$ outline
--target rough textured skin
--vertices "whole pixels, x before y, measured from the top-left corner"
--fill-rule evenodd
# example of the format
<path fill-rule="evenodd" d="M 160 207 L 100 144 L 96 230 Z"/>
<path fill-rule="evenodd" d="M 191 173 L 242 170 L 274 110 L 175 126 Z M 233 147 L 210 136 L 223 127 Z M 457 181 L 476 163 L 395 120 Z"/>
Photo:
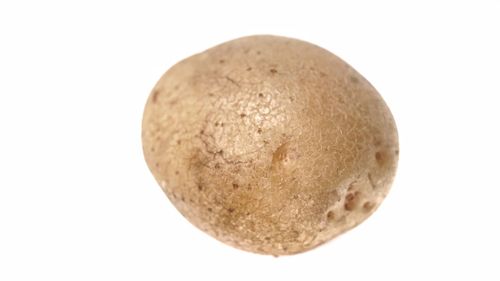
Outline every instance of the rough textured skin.
<path fill-rule="evenodd" d="M 398 155 L 398 136 L 392 115 L 377 91 L 355 70 L 330 52 L 309 43 L 293 39 L 273 36 L 251 36 L 230 41 L 183 60 L 166 72 L 154 88 L 145 107 L 142 136 L 145 159 L 154 176 L 176 208 L 193 224 L 221 241 L 241 249 L 264 254 L 283 255 L 301 252 L 315 247 L 357 225 L 374 212 L 388 192 L 396 170 Z"/>

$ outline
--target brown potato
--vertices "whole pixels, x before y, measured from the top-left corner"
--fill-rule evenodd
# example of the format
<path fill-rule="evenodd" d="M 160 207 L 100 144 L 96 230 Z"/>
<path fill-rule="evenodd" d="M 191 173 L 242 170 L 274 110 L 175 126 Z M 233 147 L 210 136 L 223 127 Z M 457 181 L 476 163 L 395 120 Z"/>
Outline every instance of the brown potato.
<path fill-rule="evenodd" d="M 306 42 L 288 38 L 272 36 L 250 36 L 230 41 L 179 62 L 166 72 L 154 88 L 146 104 L 143 121 L 143 147 L 146 161 L 154 176 L 175 206 L 191 223 L 221 241 L 241 249 L 264 254 L 283 255 L 302 252 L 315 247 L 357 225 L 374 212 L 388 192 L 396 170 L 398 155 L 398 138 L 395 123 L 389 109 L 372 85 L 350 66 L 328 51 Z"/>

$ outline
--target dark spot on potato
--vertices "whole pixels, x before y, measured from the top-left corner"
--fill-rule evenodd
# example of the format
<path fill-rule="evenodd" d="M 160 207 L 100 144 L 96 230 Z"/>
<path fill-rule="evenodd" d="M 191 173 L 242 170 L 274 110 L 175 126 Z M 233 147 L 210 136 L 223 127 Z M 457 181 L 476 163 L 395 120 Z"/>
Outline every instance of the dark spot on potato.
<path fill-rule="evenodd" d="M 294 98 L 293 97 L 289 97 L 289 99 L 292 103 L 294 100 Z"/>
<path fill-rule="evenodd" d="M 201 191 L 203 190 L 203 186 L 201 185 L 197 185 L 198 190 Z"/>
<path fill-rule="evenodd" d="M 249 67 L 245 70 L 248 71 L 252 71 L 252 67 Z"/>
<path fill-rule="evenodd" d="M 151 152 L 155 152 L 155 148 L 153 147 L 151 147 L 150 150 Z"/>
<path fill-rule="evenodd" d="M 344 208 L 345 210 L 350 211 L 354 210 L 358 205 L 358 200 L 360 193 L 361 192 L 355 191 L 357 192 L 347 194 L 346 199 L 345 197 Z"/>
<path fill-rule="evenodd" d="M 152 103 L 156 103 L 158 99 L 158 97 L 160 93 L 161 92 L 157 89 L 155 89 L 152 94 L 152 99 L 151 97 Z"/>
<path fill-rule="evenodd" d="M 238 189 L 239 187 L 240 186 L 236 183 L 233 183 L 232 185 L 233 189 Z"/>
<path fill-rule="evenodd" d="M 352 201 L 355 197 L 353 193 L 349 193 L 348 195 L 347 193 L 346 200 L 347 202 Z"/>
<path fill-rule="evenodd" d="M 276 74 L 278 71 L 276 69 L 272 68 L 273 69 L 270 69 L 271 74 Z"/>
<path fill-rule="evenodd" d="M 181 196 L 181 201 L 184 202 L 185 202 L 185 197 L 183 196 Z"/>
<path fill-rule="evenodd" d="M 220 164 L 218 163 L 216 163 L 214 167 L 216 169 L 220 169 Z"/>
<path fill-rule="evenodd" d="M 261 54 L 261 51 L 256 51 L 256 54 L 259 55 Z"/>
<path fill-rule="evenodd" d="M 271 240 L 271 237 L 267 236 L 263 239 L 265 239 L 267 241 Z"/>
<path fill-rule="evenodd" d="M 225 60 L 224 59 L 220 59 L 219 62 L 220 64 L 224 64 L 225 62 Z"/>
<path fill-rule="evenodd" d="M 232 84 L 238 87 L 239 88 L 241 88 L 241 86 L 239 82 L 232 78 L 228 76 L 224 76 L 226 77 L 224 78 Z"/>
<path fill-rule="evenodd" d="M 228 212 L 231 213 L 232 213 L 236 210 L 233 208 L 228 208 Z"/>
<path fill-rule="evenodd" d="M 157 169 L 160 165 L 160 163 L 156 162 L 155 165 L 155 166 Z"/>
<path fill-rule="evenodd" d="M 288 151 L 288 146 L 286 143 L 281 145 L 274 151 L 272 161 L 272 166 L 274 166 L 282 162 L 286 159 Z"/>
<path fill-rule="evenodd" d="M 334 211 L 328 211 L 327 214 L 327 221 L 329 222 L 333 222 L 335 219 L 335 215 Z"/>
<path fill-rule="evenodd" d="M 246 117 L 246 114 L 245 113 L 241 113 L 240 116 L 242 118 Z"/>
<path fill-rule="evenodd" d="M 350 76 L 350 81 L 355 84 L 359 83 L 359 81 L 358 77 L 354 76 Z"/>
<path fill-rule="evenodd" d="M 213 97 L 214 95 L 215 94 L 210 92 L 209 91 L 208 96 Z"/>
<path fill-rule="evenodd" d="M 395 150 L 395 155 L 398 156 L 399 154 L 399 150 Z"/>
<path fill-rule="evenodd" d="M 263 93 L 259 93 L 258 95 L 261 99 L 262 98 L 264 97 Z"/>
<path fill-rule="evenodd" d="M 378 165 L 382 165 L 385 164 L 385 157 L 383 153 L 379 151 L 375 153 L 375 158 L 378 164 Z"/>
<path fill-rule="evenodd" d="M 370 172 L 369 174 L 368 172 L 367 177 L 372 188 L 373 189 L 377 188 L 376 187 L 375 183 Z"/>
<path fill-rule="evenodd" d="M 260 135 L 262 133 L 262 129 L 260 128 L 259 127 L 257 131 Z"/>
<path fill-rule="evenodd" d="M 363 210 L 367 212 L 373 209 L 375 205 L 373 202 L 368 201 L 364 203 L 363 206 Z"/>
<path fill-rule="evenodd" d="M 177 144 L 180 145 L 181 145 L 182 141 L 181 140 L 177 140 Z"/>
<path fill-rule="evenodd" d="M 320 72 L 320 77 L 326 77 L 327 76 L 324 72 Z"/>
<path fill-rule="evenodd" d="M 177 175 L 179 175 L 179 171 L 176 170 L 175 173 Z"/>
<path fill-rule="evenodd" d="M 208 207 L 207 210 L 208 212 L 212 212 L 212 208 L 210 207 Z"/>

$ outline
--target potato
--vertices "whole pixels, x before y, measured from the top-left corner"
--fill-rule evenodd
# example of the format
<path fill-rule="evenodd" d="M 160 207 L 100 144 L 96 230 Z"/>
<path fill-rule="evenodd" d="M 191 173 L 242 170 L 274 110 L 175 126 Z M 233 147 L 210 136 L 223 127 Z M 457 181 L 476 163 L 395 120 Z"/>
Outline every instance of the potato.
<path fill-rule="evenodd" d="M 194 225 L 221 241 L 240 249 L 263 254 L 284 255 L 302 252 L 313 248 L 356 226 L 373 213 L 387 194 L 395 174 L 399 152 L 396 126 L 390 111 L 374 87 L 349 65 L 328 51 L 304 41 L 274 36 L 250 36 L 227 42 L 190 57 L 176 64 L 163 75 L 150 94 L 144 111 L 142 136 L 145 159 L 153 175 L 176 208 Z"/>

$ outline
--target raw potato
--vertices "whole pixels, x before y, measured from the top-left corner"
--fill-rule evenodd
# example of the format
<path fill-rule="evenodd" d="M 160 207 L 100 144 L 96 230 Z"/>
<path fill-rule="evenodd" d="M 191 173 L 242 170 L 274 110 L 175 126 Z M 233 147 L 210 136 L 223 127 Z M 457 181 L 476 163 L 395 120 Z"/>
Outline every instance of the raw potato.
<path fill-rule="evenodd" d="M 315 247 L 356 226 L 374 212 L 388 192 L 396 170 L 399 149 L 396 127 L 390 111 L 376 90 L 355 70 L 330 52 L 306 42 L 288 38 L 272 36 L 250 36 L 230 41 L 179 62 L 166 72 L 154 88 L 145 107 L 142 136 L 145 159 L 154 176 L 176 208 L 194 225 L 221 241 L 241 249 L 264 254 L 283 255 L 298 253 Z"/>

